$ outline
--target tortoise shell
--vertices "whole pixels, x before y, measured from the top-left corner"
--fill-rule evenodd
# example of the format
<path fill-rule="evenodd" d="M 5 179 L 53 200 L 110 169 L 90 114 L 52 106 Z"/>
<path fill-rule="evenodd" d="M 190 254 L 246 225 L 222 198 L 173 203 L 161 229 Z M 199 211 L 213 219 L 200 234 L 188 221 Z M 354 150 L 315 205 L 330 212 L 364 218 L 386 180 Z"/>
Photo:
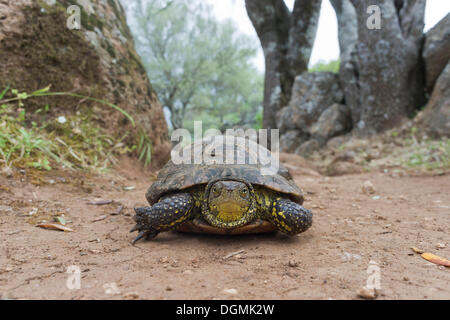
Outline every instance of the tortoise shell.
<path fill-rule="evenodd" d="M 276 161 L 276 154 L 272 154 L 269 150 L 251 140 L 240 137 L 233 137 L 233 142 L 225 141 L 225 136 L 217 136 L 213 143 L 204 139 L 180 149 L 182 155 L 186 155 L 183 163 L 175 164 L 173 154 L 171 159 L 160 171 L 155 182 L 151 185 L 146 194 L 147 201 L 152 205 L 158 201 L 163 195 L 201 185 L 207 185 L 209 181 L 222 178 L 243 180 L 252 185 L 270 189 L 285 194 L 292 200 L 300 204 L 304 201 L 303 192 L 296 184 L 288 170 L 278 162 L 271 174 L 262 174 L 264 168 L 268 173 L 269 169 L 261 163 L 260 159 L 262 154 L 267 156 Z M 208 225 L 204 222 L 194 220 L 185 224 L 179 228 L 179 231 L 194 232 L 201 232 L 221 234 L 237 234 L 250 233 L 271 232 L 276 229 L 268 222 L 260 220 L 232 231 L 226 231 Z M 201 163 L 195 164 L 194 153 L 199 150 L 203 157 Z M 238 164 L 230 164 L 230 157 L 235 163 L 239 160 Z"/>
<path fill-rule="evenodd" d="M 253 185 L 270 189 L 285 194 L 297 203 L 302 204 L 304 199 L 302 190 L 296 185 L 288 169 L 279 163 L 271 174 L 261 174 L 263 168 L 269 170 L 260 161 L 264 156 L 268 157 L 264 161 L 271 160 L 276 161 L 275 155 L 267 149 L 251 140 L 245 138 L 232 136 L 232 142 L 223 136 L 216 136 L 214 142 L 203 139 L 181 149 L 182 153 L 188 156 L 183 158 L 191 163 L 174 164 L 173 158 L 161 169 L 155 182 L 151 185 L 146 194 L 146 198 L 151 205 L 155 203 L 165 194 L 188 189 L 194 186 L 205 185 L 210 181 L 220 178 L 234 178 L 243 180 Z M 194 153 L 200 149 L 203 156 L 201 163 L 195 164 Z M 232 160 L 240 164 L 228 164 L 232 153 Z"/>

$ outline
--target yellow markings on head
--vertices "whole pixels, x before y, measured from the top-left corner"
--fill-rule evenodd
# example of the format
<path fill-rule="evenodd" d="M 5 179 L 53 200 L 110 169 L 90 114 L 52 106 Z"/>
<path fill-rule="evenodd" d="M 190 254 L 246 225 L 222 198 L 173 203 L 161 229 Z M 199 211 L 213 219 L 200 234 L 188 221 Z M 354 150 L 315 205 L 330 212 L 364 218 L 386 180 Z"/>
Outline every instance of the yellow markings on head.
<path fill-rule="evenodd" d="M 269 196 L 267 192 L 262 192 L 264 196 L 264 202 L 266 206 L 266 207 L 270 207 L 271 201 Z"/>
<path fill-rule="evenodd" d="M 230 212 L 219 211 L 219 212 L 216 217 L 220 220 L 224 222 L 231 222 L 240 220 L 243 216 L 243 212 L 236 211 Z"/>

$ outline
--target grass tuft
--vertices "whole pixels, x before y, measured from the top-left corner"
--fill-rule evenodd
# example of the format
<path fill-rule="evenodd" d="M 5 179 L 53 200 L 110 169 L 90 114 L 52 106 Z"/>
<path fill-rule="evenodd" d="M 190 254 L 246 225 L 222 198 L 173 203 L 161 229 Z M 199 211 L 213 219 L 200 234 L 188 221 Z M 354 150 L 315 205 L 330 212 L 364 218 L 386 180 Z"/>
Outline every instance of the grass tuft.
<path fill-rule="evenodd" d="M 3 99 L 10 89 L 9 87 L 0 92 L 0 163 L 7 168 L 16 167 L 27 167 L 47 171 L 57 166 L 74 170 L 78 169 L 101 172 L 108 170 L 116 161 L 116 155 L 138 152 L 139 159 L 147 165 L 151 163 L 152 147 L 151 141 L 142 128 L 137 128 L 139 140 L 139 145 L 125 145 L 126 135 L 118 139 L 110 135 L 97 123 L 93 117 L 91 109 L 81 106 L 75 115 L 55 117 L 40 123 L 29 120 L 37 118 L 26 112 L 25 102 L 28 98 L 53 95 L 68 95 L 98 102 L 109 106 L 122 113 L 134 124 L 133 118 L 117 106 L 102 100 L 69 93 L 49 92 L 49 87 L 35 91 L 30 94 L 13 89 L 9 91 L 16 97 L 7 99 Z M 35 114 L 46 113 L 46 120 L 51 114 L 51 106 L 47 105 L 33 112 Z"/>

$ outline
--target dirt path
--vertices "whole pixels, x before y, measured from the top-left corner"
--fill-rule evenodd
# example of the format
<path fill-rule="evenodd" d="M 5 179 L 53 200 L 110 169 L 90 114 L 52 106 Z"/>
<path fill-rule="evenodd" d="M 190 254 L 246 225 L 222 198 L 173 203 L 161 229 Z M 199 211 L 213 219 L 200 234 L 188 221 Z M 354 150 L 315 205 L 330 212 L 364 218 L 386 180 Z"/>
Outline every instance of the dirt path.
<path fill-rule="evenodd" d="M 333 178 L 295 175 L 295 180 L 307 193 L 306 207 L 312 208 L 314 213 L 314 226 L 305 233 L 292 238 L 280 234 L 224 237 L 173 233 L 163 233 L 152 241 L 142 242 L 133 247 L 129 244 L 133 237 L 128 231 L 133 225 L 132 206 L 145 204 L 144 195 L 150 180 L 133 168 L 133 163 L 124 163 L 117 175 L 104 178 L 90 178 L 80 185 L 73 176 L 47 178 L 52 184 L 37 186 L 30 184 L 25 172 L 22 178 L 0 178 L 0 298 L 20 299 L 115 299 L 130 298 L 153 299 L 211 299 L 215 298 L 280 299 L 354 299 L 359 288 L 366 284 L 369 261 L 373 260 L 380 267 L 381 283 L 381 299 L 450 299 L 450 269 L 429 263 L 411 251 L 410 246 L 419 247 L 444 257 L 450 258 L 450 176 L 394 177 L 381 173 L 342 176 Z M 65 213 L 67 225 L 76 232 L 60 232 L 37 228 L 32 224 L 60 213 Z M 65 271 L 73 264 L 81 269 L 81 290 L 69 290 L 66 285 L 69 274 Z M 366 195 L 360 191 L 365 180 L 371 180 L 376 189 L 376 194 Z M 87 205 L 87 202 L 108 199 L 117 201 L 103 206 Z M 109 215 L 121 205 L 125 207 L 119 215 Z M 125 186 L 134 186 L 136 190 L 122 191 Z M 222 257 L 237 251 L 241 252 L 227 259 Z M 107 215 L 104 220 L 94 221 L 103 215 Z M 226 289 L 237 290 L 226 293 Z"/>

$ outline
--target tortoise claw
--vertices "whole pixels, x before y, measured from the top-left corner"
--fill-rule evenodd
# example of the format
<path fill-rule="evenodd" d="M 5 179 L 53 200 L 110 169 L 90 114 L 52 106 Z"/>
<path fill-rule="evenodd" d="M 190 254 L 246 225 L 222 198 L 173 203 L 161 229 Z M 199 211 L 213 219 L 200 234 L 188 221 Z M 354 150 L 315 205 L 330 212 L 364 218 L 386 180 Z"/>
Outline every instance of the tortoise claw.
<path fill-rule="evenodd" d="M 145 236 L 147 235 L 145 234 L 149 232 L 147 231 L 140 231 L 137 237 L 132 241 L 132 245 L 134 245 L 134 244 Z"/>
<path fill-rule="evenodd" d="M 158 233 L 157 231 L 145 230 L 141 231 L 140 231 L 137 237 L 132 241 L 132 245 L 134 245 L 136 242 L 145 237 L 146 241 L 147 240 L 154 238 Z"/>

